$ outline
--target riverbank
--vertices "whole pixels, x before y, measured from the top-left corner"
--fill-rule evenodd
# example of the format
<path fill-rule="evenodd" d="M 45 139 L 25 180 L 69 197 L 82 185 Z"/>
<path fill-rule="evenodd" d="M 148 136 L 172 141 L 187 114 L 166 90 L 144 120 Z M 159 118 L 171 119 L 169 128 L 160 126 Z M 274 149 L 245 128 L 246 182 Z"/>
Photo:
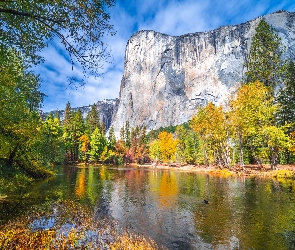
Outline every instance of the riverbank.
<path fill-rule="evenodd" d="M 229 169 L 222 169 L 218 166 L 191 165 L 169 164 L 146 164 L 142 165 L 138 164 L 130 164 L 130 166 L 141 168 L 163 169 L 167 169 L 179 171 L 194 172 L 198 172 L 207 173 L 213 175 L 229 176 L 233 175 L 240 176 L 252 176 L 274 178 L 286 178 L 295 179 L 295 165 L 278 165 L 277 170 L 272 170 L 269 164 L 265 164 L 260 167 L 256 165 L 244 165 L 243 167 L 239 166 L 234 166 Z"/>

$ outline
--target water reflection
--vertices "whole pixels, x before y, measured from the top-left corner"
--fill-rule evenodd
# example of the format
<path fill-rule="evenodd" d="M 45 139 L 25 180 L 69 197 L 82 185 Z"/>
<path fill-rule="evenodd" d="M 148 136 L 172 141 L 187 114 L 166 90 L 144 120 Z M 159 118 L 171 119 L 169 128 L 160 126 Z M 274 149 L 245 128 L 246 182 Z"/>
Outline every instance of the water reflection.
<path fill-rule="evenodd" d="M 29 209 L 34 204 L 41 204 L 47 201 L 62 199 L 73 199 L 93 208 L 98 215 L 102 214 L 118 220 L 120 225 L 148 237 L 152 237 L 157 243 L 162 244 L 171 249 L 291 249 L 295 242 L 295 185 L 293 180 L 282 180 L 276 181 L 267 179 L 243 178 L 233 177 L 229 178 L 215 177 L 205 174 L 177 172 L 165 170 L 152 170 L 110 167 L 103 166 L 97 167 L 91 166 L 87 168 L 65 167 L 60 168 L 60 172 L 55 178 L 39 183 L 28 191 L 20 200 L 22 210 Z M 10 216 L 18 216 L 17 212 L 13 214 L 8 208 L 14 204 L 12 200 L 0 201 L 0 209 Z M 209 204 L 204 204 L 204 199 L 208 200 Z"/>

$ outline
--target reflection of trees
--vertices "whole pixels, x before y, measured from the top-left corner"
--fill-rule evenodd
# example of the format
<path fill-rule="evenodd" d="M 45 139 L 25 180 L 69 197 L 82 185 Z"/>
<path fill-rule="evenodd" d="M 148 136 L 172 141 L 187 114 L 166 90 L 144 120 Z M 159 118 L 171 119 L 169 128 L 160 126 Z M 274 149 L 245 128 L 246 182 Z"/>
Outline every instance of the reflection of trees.
<path fill-rule="evenodd" d="M 86 171 L 84 167 L 82 170 L 81 168 L 79 172 L 78 173 L 77 179 L 76 181 L 75 192 L 76 196 L 80 199 L 84 198 L 85 194 L 86 186 L 85 173 Z"/>
<path fill-rule="evenodd" d="M 88 173 L 87 194 L 87 195 L 89 199 L 91 204 L 93 205 L 96 201 L 99 194 L 99 190 L 96 190 L 98 182 L 99 181 L 95 178 L 96 176 L 94 174 L 94 168 L 93 166 L 89 166 Z"/>
<path fill-rule="evenodd" d="M 175 172 L 170 171 L 168 172 L 163 172 L 163 173 L 160 180 L 159 191 L 159 204 L 161 207 L 168 208 L 173 206 L 176 202 L 178 198 L 177 196 L 178 194 L 178 187 L 176 179 Z"/>
<path fill-rule="evenodd" d="M 278 182 L 270 180 L 265 180 L 249 179 L 247 182 L 247 187 L 245 193 L 243 217 L 243 222 L 242 226 L 244 234 L 240 235 L 245 245 L 258 249 L 286 249 L 281 247 L 286 245 L 286 244 L 283 234 L 286 231 L 294 229 L 293 224 L 295 217 L 294 205 L 290 205 L 290 197 L 294 198 L 294 194 L 286 192 Z"/>
<path fill-rule="evenodd" d="M 209 204 L 201 203 L 196 211 L 195 215 L 196 221 L 196 226 L 200 232 L 200 236 L 204 239 L 205 242 L 210 243 L 215 247 L 218 247 L 219 244 L 223 244 L 226 242 L 228 242 L 231 236 L 231 207 L 227 179 L 219 178 L 207 178 L 205 183 L 204 181 L 199 182 L 200 187 L 198 188 L 201 190 L 207 189 L 207 191 L 210 195 L 209 200 Z"/>
<path fill-rule="evenodd" d="M 129 171 L 125 171 L 125 175 L 126 183 L 128 189 L 127 190 L 130 196 L 132 196 L 136 195 L 139 200 L 145 199 L 145 185 L 142 184 L 146 182 L 146 175 L 144 171 L 136 170 L 127 170 Z"/>
<path fill-rule="evenodd" d="M 209 200 L 209 204 L 200 203 L 194 208 L 196 229 L 205 242 L 212 244 L 213 248 L 217 248 L 221 246 L 228 248 L 234 245 L 239 249 L 288 249 L 285 247 L 288 243 L 288 233 L 294 230 L 293 222 L 295 218 L 295 211 L 290 203 L 290 197 L 294 197 L 294 193 L 289 193 L 287 189 L 292 189 L 292 185 L 285 189 L 282 185 L 275 181 L 270 180 L 248 179 L 244 182 L 238 179 L 230 178 L 226 178 L 210 177 L 206 184 L 199 182 L 198 185 L 206 185 L 207 192 L 210 194 Z"/>

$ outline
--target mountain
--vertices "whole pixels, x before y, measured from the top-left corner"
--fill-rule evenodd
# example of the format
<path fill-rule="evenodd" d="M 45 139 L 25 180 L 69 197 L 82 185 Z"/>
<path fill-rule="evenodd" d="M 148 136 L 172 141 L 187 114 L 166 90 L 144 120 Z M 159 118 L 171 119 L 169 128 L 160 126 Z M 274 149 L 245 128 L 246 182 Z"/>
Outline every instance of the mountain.
<path fill-rule="evenodd" d="M 100 119 L 104 124 L 107 130 L 111 126 L 112 120 L 112 118 L 116 110 L 116 108 L 118 104 L 118 99 L 105 99 L 101 101 L 99 101 L 96 103 Z M 89 113 L 91 109 L 91 105 L 87 106 L 79 107 L 75 108 L 71 108 L 73 109 L 71 110 L 76 112 L 80 110 L 84 119 L 86 119 L 87 114 Z M 64 120 L 64 110 L 58 110 L 61 122 L 62 121 Z M 44 112 L 43 111 L 42 116 L 44 120 L 50 113 L 53 113 L 53 116 L 56 111 L 51 111 L 53 112 Z"/>
<path fill-rule="evenodd" d="M 252 37 L 259 22 L 262 18 L 272 26 L 282 39 L 282 43 L 286 48 L 283 58 L 295 59 L 295 13 L 280 11 L 238 25 L 226 26 L 207 32 L 200 32 L 178 36 L 171 36 L 153 31 L 139 31 L 130 38 L 126 46 L 124 69 L 124 73 L 121 83 L 119 101 L 115 109 L 112 123 L 117 135 L 127 120 L 132 128 L 138 125 L 144 125 L 149 130 L 167 126 L 180 124 L 189 120 L 196 112 L 197 108 L 211 102 L 221 105 L 229 95 L 233 94 L 243 81 L 245 74 L 244 64 L 249 52 Z"/>

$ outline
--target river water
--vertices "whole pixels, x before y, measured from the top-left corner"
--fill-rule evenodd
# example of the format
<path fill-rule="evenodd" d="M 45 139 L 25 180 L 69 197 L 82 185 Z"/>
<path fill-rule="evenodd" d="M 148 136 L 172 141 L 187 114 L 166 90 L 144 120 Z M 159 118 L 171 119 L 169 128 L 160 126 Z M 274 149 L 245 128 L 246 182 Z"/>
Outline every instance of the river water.
<path fill-rule="evenodd" d="M 4 223 L 7 219 L 19 216 L 33 205 L 42 204 L 46 202 L 67 199 L 74 200 L 93 208 L 96 213 L 101 213 L 114 219 L 118 220 L 120 226 L 134 232 L 153 239 L 160 244 L 172 249 L 295 249 L 295 182 L 291 180 L 278 180 L 238 177 L 225 177 L 213 176 L 203 173 L 162 170 L 129 168 L 106 166 L 80 168 L 72 166 L 60 166 L 57 175 L 53 178 L 38 183 L 29 190 L 23 190 L 18 194 L 0 202 L 0 220 Z"/>

